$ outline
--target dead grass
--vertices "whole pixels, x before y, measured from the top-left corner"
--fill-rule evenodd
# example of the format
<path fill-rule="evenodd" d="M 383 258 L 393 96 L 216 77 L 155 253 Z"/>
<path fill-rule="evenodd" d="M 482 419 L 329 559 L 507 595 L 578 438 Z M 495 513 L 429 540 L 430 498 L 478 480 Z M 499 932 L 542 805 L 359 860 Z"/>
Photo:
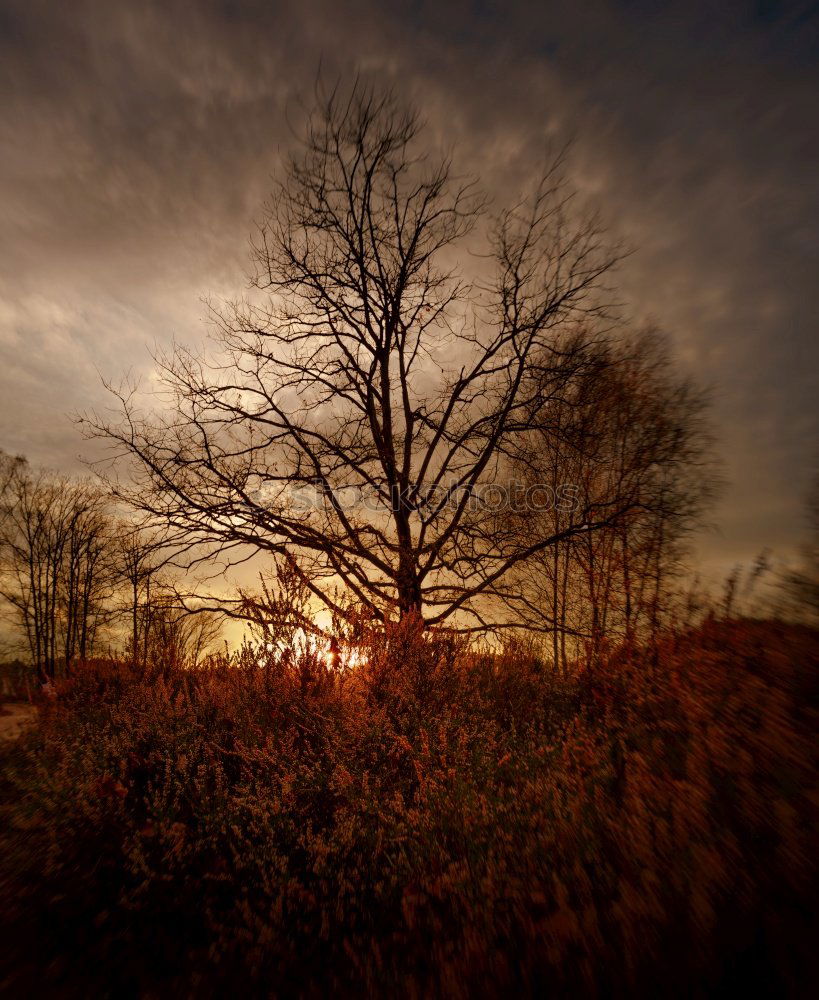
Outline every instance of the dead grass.
<path fill-rule="evenodd" d="M 415 996 L 713 994 L 741 988 L 799 995 L 809 982 L 811 914 L 816 882 L 814 812 L 817 785 L 813 741 L 817 710 L 816 633 L 764 624 L 714 622 L 695 634 L 671 638 L 655 653 L 613 655 L 597 672 L 559 679 L 523 649 L 497 658 L 422 640 L 408 628 L 373 641 L 359 670 L 338 676 L 308 653 L 259 659 L 252 652 L 197 672 L 160 671 L 141 677 L 116 663 L 88 663 L 40 713 L 39 727 L 4 753 L 3 810 L 8 828 L 2 863 L 7 958 L 2 969 L 9 989 L 78 996 L 111 991 L 133 995 L 323 995 L 329 993 Z"/>

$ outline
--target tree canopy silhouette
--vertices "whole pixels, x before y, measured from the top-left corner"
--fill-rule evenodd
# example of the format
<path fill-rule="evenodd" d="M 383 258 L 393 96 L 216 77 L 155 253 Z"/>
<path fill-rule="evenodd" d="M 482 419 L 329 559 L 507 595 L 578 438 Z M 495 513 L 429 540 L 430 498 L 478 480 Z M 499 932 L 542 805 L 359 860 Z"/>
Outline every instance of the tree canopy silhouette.
<path fill-rule="evenodd" d="M 85 418 L 90 429 L 136 460 L 130 477 L 115 481 L 114 492 L 152 520 L 162 522 L 198 552 L 236 562 L 259 550 L 292 561 L 313 597 L 335 613 L 343 612 L 342 592 L 380 620 L 419 612 L 427 624 L 457 623 L 463 629 L 491 626 L 490 599 L 503 596 L 509 571 L 525 559 L 581 532 L 609 525 L 623 512 L 619 497 L 579 510 L 550 536 L 525 538 L 499 530 L 498 511 L 476 498 L 586 360 L 578 339 L 566 334 L 603 311 L 602 279 L 617 258 L 594 219 L 575 217 L 559 161 L 550 163 L 529 196 L 491 218 L 475 180 L 456 175 L 450 160 L 425 149 L 423 122 L 391 94 L 358 81 L 345 91 L 321 92 L 300 148 L 285 166 L 252 240 L 252 294 L 213 311 L 215 350 L 206 355 L 178 347 L 156 357 L 174 408 L 146 417 L 137 410 L 133 389 L 117 390 L 123 419 Z M 485 277 L 468 280 L 462 263 L 468 253 Z"/>

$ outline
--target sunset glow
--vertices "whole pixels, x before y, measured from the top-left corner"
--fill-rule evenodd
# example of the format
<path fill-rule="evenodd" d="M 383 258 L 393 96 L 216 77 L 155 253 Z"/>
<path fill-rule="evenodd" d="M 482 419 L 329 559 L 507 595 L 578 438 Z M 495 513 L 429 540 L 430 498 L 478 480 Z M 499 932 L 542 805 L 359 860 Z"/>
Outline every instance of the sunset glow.
<path fill-rule="evenodd" d="M 818 8 L 801 0 L 720 1 L 347 0 L 0 0 L 0 769 L 0 994 L 15 998 L 523 998 L 809 998 L 819 982 L 816 728 L 819 660 L 819 339 L 816 334 Z"/>

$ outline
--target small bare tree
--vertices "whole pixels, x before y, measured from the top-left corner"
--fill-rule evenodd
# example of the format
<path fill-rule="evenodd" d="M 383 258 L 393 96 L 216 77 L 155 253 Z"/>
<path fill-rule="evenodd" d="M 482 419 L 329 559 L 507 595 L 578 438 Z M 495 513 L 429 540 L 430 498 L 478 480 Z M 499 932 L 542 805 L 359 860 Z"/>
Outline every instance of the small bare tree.
<path fill-rule="evenodd" d="M 672 588 L 683 569 L 686 543 L 720 485 L 706 416 L 707 397 L 686 379 L 676 375 L 664 340 L 652 329 L 633 335 L 618 331 L 603 338 L 584 335 L 582 350 L 588 362 L 574 377 L 561 402 L 536 421 L 536 430 L 526 436 L 517 467 L 522 478 L 531 483 L 570 484 L 582 508 L 597 507 L 613 501 L 630 510 L 604 529 L 575 536 L 561 549 L 538 554 L 515 574 L 520 587 L 511 600 L 523 619 L 552 631 L 554 662 L 567 664 L 567 641 L 576 651 L 580 639 L 594 659 L 604 641 L 632 640 L 654 634 L 665 619 Z M 558 504 L 545 511 L 519 514 L 516 529 L 527 537 L 556 534 L 571 518 Z"/>
<path fill-rule="evenodd" d="M 54 677 L 60 663 L 68 670 L 75 658 L 89 656 L 101 626 L 107 622 L 114 582 L 110 557 L 112 537 L 105 499 L 95 486 L 31 470 L 23 462 L 15 461 L 4 479 L 2 513 L 0 520 L 0 597 L 22 633 L 42 683 Z"/>
<path fill-rule="evenodd" d="M 123 523 L 117 545 L 117 557 L 118 582 L 124 590 L 123 610 L 127 619 L 130 635 L 128 646 L 128 656 L 134 666 L 146 665 L 150 638 L 150 616 L 153 605 L 152 598 L 157 576 L 163 565 L 161 541 L 131 524 Z"/>
<path fill-rule="evenodd" d="M 114 554 L 113 524 L 106 508 L 105 499 L 96 488 L 81 484 L 72 484 L 67 488 L 69 504 L 65 514 L 67 519 L 59 604 L 63 644 L 63 661 L 68 671 L 76 658 L 84 660 L 94 647 L 100 628 L 109 623 L 113 614 L 111 599 L 115 589 L 116 571 L 112 561 Z"/>
<path fill-rule="evenodd" d="M 144 653 L 143 667 L 150 667 L 165 672 L 175 669 L 197 669 L 220 635 L 223 620 L 220 614 L 209 611 L 191 613 L 180 605 L 173 588 L 165 588 L 160 584 L 154 590 L 145 609 L 142 640 Z"/>
<path fill-rule="evenodd" d="M 508 572 L 523 560 L 624 515 L 620 498 L 607 498 L 550 536 L 524 540 L 495 532 L 496 517 L 474 500 L 481 488 L 495 481 L 512 438 L 528 432 L 532 417 L 559 397 L 579 359 L 561 347 L 558 331 L 602 310 L 601 280 L 616 259 L 593 220 L 574 220 L 559 163 L 549 167 L 531 195 L 497 217 L 478 248 L 491 274 L 469 283 L 458 268 L 458 254 L 468 252 L 485 205 L 473 182 L 456 176 L 448 159 L 432 157 L 420 144 L 423 123 L 389 94 L 357 82 L 348 92 L 321 96 L 302 150 L 290 160 L 261 220 L 253 246 L 252 298 L 214 311 L 216 350 L 210 357 L 178 348 L 156 359 L 174 408 L 163 416 L 144 417 L 136 410 L 133 388 L 117 390 L 123 420 L 86 416 L 88 430 L 113 444 L 115 454 L 135 458 L 131 477 L 113 482 L 114 494 L 179 536 L 202 558 L 242 559 L 255 550 L 293 560 L 313 598 L 337 615 L 344 611 L 339 588 L 379 620 L 419 612 L 429 626 L 448 622 L 464 629 L 492 626 L 491 599 L 502 596 Z"/>

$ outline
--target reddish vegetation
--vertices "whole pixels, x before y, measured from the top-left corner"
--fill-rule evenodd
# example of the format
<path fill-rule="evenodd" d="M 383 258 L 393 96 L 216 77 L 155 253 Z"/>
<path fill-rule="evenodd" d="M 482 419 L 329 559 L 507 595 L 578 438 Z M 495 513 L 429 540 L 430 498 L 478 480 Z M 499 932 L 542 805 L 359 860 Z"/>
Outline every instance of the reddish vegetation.
<path fill-rule="evenodd" d="M 3 873 L 5 960 L 2 978 L 18 995 L 47 985 L 53 995 L 210 993 L 321 994 L 331 989 L 359 994 L 465 996 L 558 991 L 574 995 L 654 993 L 664 996 L 736 988 L 797 993 L 809 980 L 810 909 L 817 885 L 811 811 L 818 799 L 812 742 L 817 710 L 816 633 L 766 624 L 712 623 L 691 636 L 671 639 L 652 654 L 614 656 L 594 672 L 559 680 L 523 649 L 492 658 L 445 643 L 422 642 L 406 627 L 375 643 L 357 670 L 335 675 L 309 655 L 255 664 L 247 649 L 238 664 L 137 676 L 114 664 L 89 663 L 42 708 L 39 728 L 5 753 Z"/>

